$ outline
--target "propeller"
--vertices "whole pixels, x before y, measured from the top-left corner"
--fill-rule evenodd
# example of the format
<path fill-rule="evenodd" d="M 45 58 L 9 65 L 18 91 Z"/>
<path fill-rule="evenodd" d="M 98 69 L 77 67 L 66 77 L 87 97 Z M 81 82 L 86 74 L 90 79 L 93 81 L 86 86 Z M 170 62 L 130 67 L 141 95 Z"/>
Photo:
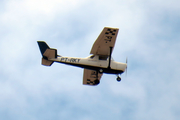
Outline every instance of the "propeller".
<path fill-rule="evenodd" d="M 128 58 L 126 56 L 126 65 L 128 62 Z M 127 77 L 127 65 L 126 67 L 126 71 L 125 69 L 126 75 Z"/>

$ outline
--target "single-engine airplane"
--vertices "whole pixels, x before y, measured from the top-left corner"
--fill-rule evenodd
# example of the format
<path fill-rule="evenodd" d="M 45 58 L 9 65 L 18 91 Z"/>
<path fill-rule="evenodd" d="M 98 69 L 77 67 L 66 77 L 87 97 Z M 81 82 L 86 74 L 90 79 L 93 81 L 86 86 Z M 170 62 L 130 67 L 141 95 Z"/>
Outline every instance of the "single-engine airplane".
<path fill-rule="evenodd" d="M 104 27 L 104 28 L 101 33 L 98 37 L 94 43 L 90 52 L 91 55 L 90 56 L 85 58 L 69 57 L 64 57 L 60 55 L 57 55 L 57 49 L 50 48 L 44 41 L 37 41 L 42 55 L 42 65 L 49 66 L 50 66 L 55 62 L 61 63 L 78 67 L 84 68 L 83 83 L 85 85 L 97 85 L 100 83 L 101 75 L 102 77 L 103 73 L 112 74 L 116 74 L 117 76 L 117 81 L 121 81 L 121 79 L 118 74 L 122 74 L 127 68 L 127 61 L 126 59 L 126 63 L 117 62 L 112 59 L 111 57 L 113 49 L 114 49 L 116 38 L 118 34 L 119 29 L 117 28 Z"/>

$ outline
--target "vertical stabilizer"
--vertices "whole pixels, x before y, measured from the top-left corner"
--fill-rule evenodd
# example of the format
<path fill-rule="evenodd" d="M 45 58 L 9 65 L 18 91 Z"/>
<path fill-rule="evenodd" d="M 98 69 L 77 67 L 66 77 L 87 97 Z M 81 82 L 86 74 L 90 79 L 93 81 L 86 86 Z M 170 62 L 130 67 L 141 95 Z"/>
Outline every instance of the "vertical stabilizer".
<path fill-rule="evenodd" d="M 55 49 L 50 48 L 46 43 L 47 42 L 41 41 L 37 41 L 42 55 L 42 65 L 49 66 L 51 66 L 52 65 L 54 61 L 48 60 L 51 58 L 57 58 L 57 50 Z"/>
<path fill-rule="evenodd" d="M 46 49 L 50 49 L 50 47 L 45 43 L 47 42 L 41 41 L 37 41 L 42 55 L 43 57 L 43 55 L 46 50 Z"/>

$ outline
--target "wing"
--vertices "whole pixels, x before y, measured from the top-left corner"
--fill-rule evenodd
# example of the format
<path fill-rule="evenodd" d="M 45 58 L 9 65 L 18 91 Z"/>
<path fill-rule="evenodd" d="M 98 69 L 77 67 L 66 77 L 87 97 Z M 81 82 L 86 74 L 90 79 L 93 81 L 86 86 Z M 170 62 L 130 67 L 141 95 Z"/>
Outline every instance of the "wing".
<path fill-rule="evenodd" d="M 96 71 L 94 70 L 84 69 L 83 82 L 84 85 L 97 85 L 96 82 Z M 98 79 L 100 82 L 101 77 L 103 74 L 98 73 Z"/>
<path fill-rule="evenodd" d="M 117 28 L 115 28 L 105 27 L 102 31 L 100 35 L 98 37 L 94 43 L 92 48 L 90 54 L 101 55 L 108 56 L 110 53 L 110 48 L 111 46 L 113 51 L 113 49 L 115 44 L 116 38 L 118 34 L 119 29 Z"/>

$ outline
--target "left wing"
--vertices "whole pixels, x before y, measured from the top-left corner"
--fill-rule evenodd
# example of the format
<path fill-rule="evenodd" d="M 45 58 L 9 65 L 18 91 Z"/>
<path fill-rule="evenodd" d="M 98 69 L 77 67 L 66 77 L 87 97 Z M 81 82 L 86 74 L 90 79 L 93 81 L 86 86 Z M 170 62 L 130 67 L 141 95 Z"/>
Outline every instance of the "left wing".
<path fill-rule="evenodd" d="M 97 84 L 96 78 L 97 80 L 96 76 L 96 72 L 98 72 L 94 70 L 84 69 L 83 82 L 84 85 L 98 85 L 102 75 L 104 75 L 99 73 L 98 74 L 98 80 L 99 80 Z"/>

